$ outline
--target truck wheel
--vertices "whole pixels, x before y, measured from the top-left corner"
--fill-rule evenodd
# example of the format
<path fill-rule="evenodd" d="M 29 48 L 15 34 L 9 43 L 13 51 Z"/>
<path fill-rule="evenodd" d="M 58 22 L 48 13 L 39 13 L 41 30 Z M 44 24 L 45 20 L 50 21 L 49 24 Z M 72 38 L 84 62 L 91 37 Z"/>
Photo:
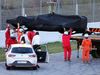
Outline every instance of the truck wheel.
<path fill-rule="evenodd" d="M 98 50 L 93 50 L 92 52 L 91 50 L 91 55 L 95 58 L 100 58 L 100 51 Z"/>

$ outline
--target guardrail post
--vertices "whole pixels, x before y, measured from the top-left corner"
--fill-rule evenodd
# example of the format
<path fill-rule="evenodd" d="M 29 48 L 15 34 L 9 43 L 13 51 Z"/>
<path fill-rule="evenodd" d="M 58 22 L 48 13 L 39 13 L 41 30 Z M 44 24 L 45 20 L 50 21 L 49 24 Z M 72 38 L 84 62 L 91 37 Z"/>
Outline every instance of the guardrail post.
<path fill-rule="evenodd" d="M 77 58 L 79 58 L 79 49 L 80 41 L 77 41 Z"/>
<path fill-rule="evenodd" d="M 3 9 L 1 8 L 2 6 L 2 0 L 0 0 L 0 31 L 1 29 L 2 20 L 1 22 L 2 14 L 1 16 L 2 12 L 1 10 Z"/>

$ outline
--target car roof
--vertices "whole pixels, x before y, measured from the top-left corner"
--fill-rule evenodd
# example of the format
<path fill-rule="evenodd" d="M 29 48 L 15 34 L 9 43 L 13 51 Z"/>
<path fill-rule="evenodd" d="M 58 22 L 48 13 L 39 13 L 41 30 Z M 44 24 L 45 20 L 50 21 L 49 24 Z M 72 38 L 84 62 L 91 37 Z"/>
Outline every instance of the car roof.
<path fill-rule="evenodd" d="M 29 44 L 12 44 L 11 47 L 33 47 Z"/>

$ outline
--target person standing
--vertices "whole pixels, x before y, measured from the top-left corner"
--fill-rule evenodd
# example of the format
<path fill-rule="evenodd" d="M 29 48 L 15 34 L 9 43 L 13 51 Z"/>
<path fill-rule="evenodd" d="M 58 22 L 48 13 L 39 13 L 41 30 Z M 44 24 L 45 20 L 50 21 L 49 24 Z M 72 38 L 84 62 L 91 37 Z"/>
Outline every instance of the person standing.
<path fill-rule="evenodd" d="M 91 35 L 91 31 L 90 33 L 86 27 L 85 32 L 83 32 L 82 36 L 84 36 L 86 34 Z"/>
<path fill-rule="evenodd" d="M 17 41 L 17 33 L 16 28 L 13 28 L 13 32 L 12 33 L 14 36 L 14 38 L 15 36 Z"/>
<path fill-rule="evenodd" d="M 39 32 L 36 32 L 35 35 L 32 40 L 32 44 L 33 48 L 35 51 L 36 52 L 39 48 L 40 50 L 40 39 Z M 38 66 L 38 61 L 37 63 L 37 67 L 40 68 L 39 64 Z"/>
<path fill-rule="evenodd" d="M 30 44 L 32 44 L 32 40 L 35 35 L 35 32 L 32 30 L 27 33 L 28 37 L 29 41 L 30 39 Z"/>
<path fill-rule="evenodd" d="M 6 30 L 5 36 L 6 40 L 5 41 L 5 46 L 7 50 L 7 42 L 10 37 L 10 25 L 8 23 L 8 28 Z"/>
<path fill-rule="evenodd" d="M 90 48 L 92 47 L 92 43 L 90 39 L 87 37 L 89 37 L 88 34 L 83 35 L 85 36 L 85 39 L 83 39 L 82 43 L 79 50 L 81 50 L 82 46 L 83 48 L 83 53 L 82 58 L 84 64 L 85 62 L 85 55 L 87 58 L 87 62 L 89 62 L 89 56 Z"/>
<path fill-rule="evenodd" d="M 30 42 L 26 33 L 26 31 L 24 31 L 24 33 L 20 38 L 20 42 L 23 41 L 25 45 L 26 44 L 30 44 Z"/>
<path fill-rule="evenodd" d="M 18 28 L 17 29 L 18 31 L 17 36 L 19 45 L 20 43 L 20 38 L 23 34 L 23 32 L 22 34 L 23 30 L 19 28 L 19 22 L 18 24 Z"/>
<path fill-rule="evenodd" d="M 62 36 L 62 40 L 64 52 L 64 58 L 66 62 L 67 58 L 69 62 L 70 61 L 71 53 L 70 38 L 72 33 L 72 29 L 70 29 L 70 33 L 69 36 L 67 31 L 64 32 Z M 68 53 L 68 59 L 67 56 L 67 51 Z"/>
<path fill-rule="evenodd" d="M 32 40 L 32 45 L 35 51 L 37 51 L 37 49 L 40 49 L 40 39 L 39 32 L 36 32 L 35 35 Z"/>
<path fill-rule="evenodd" d="M 8 48 L 13 44 L 17 44 L 17 41 L 13 34 L 11 34 L 11 35 L 7 42 L 7 48 Z"/>

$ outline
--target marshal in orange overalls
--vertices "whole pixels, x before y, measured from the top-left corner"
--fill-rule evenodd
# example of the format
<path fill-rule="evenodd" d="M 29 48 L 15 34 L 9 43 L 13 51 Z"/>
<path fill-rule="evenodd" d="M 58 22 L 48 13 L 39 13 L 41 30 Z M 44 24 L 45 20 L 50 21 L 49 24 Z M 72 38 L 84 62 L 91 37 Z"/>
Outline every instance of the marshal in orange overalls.
<path fill-rule="evenodd" d="M 84 63 L 85 61 L 85 55 L 87 58 L 87 63 L 89 61 L 89 57 L 90 47 L 92 47 L 92 43 L 90 39 L 88 38 L 86 38 L 82 41 L 82 45 L 80 46 L 83 46 L 83 53 L 82 58 Z"/>

